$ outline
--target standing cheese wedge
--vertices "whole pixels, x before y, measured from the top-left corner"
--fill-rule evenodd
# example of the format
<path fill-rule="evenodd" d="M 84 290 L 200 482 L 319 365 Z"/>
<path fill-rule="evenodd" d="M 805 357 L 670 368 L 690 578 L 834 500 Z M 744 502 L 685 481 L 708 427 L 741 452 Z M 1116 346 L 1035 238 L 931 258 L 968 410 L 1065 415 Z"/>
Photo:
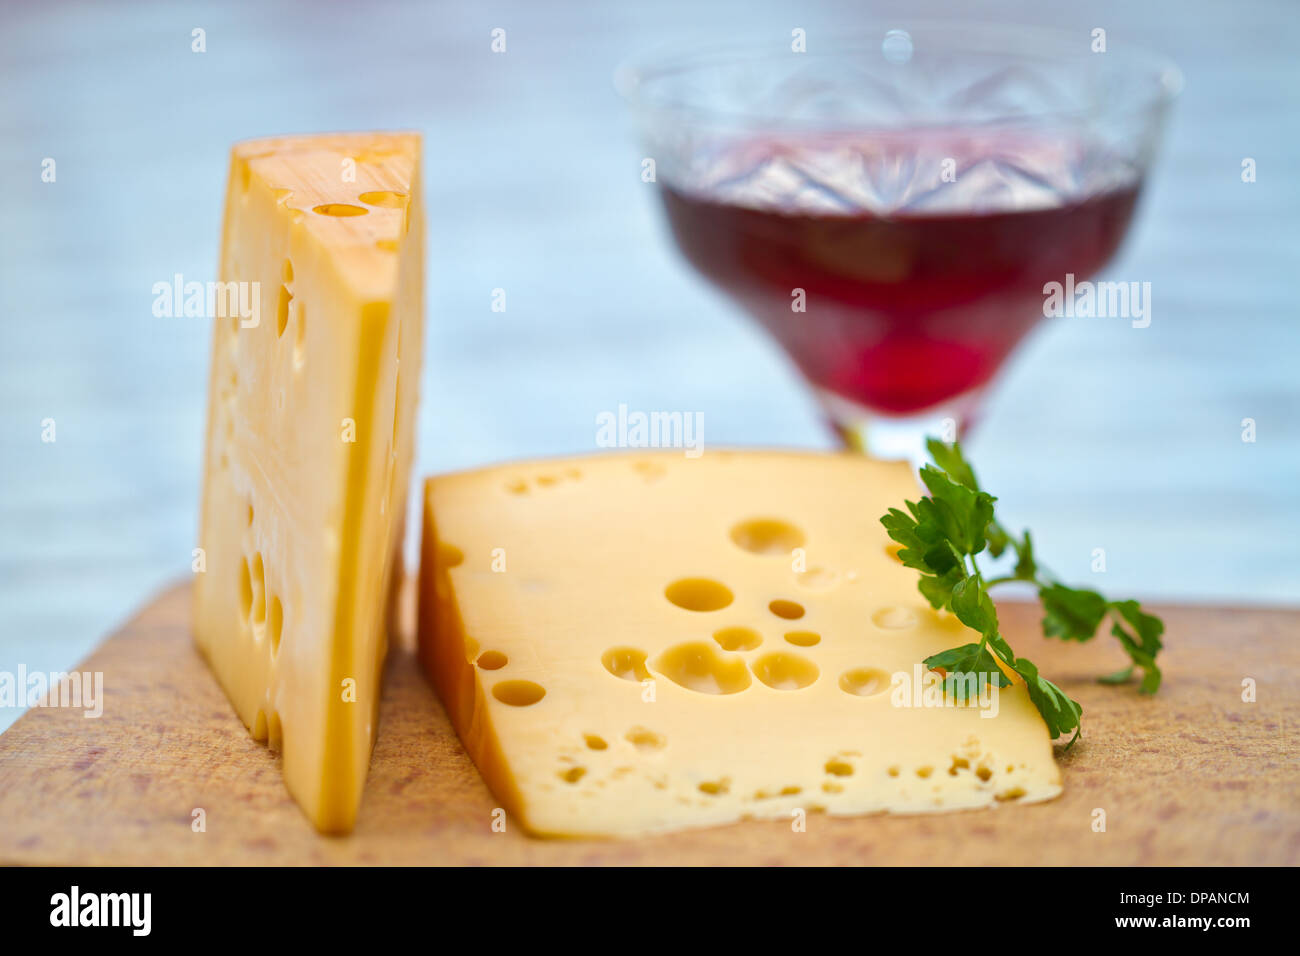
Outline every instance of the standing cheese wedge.
<path fill-rule="evenodd" d="M 375 734 L 390 595 L 401 580 L 401 552 L 422 348 L 424 223 L 419 181 L 420 141 L 415 133 L 358 133 L 274 138 L 237 144 L 232 153 L 221 255 L 221 281 L 250 291 L 254 316 L 220 315 L 214 323 L 201 531 L 207 569 L 197 576 L 195 630 L 198 644 L 252 736 L 281 751 L 287 788 L 320 831 L 345 833 L 355 821 Z"/>
<path fill-rule="evenodd" d="M 1021 683 L 959 707 L 920 672 L 922 658 L 971 639 L 954 617 L 932 611 L 916 589 L 916 574 L 896 561 L 878 517 L 919 492 L 908 466 L 843 455 L 717 451 L 692 460 L 679 454 L 617 455 L 512 465 L 430 479 L 426 488 L 419 622 L 420 657 L 463 742 L 501 804 L 534 834 L 574 836 L 623 836 L 819 810 L 834 814 L 937 811 L 1052 798 L 1062 789 L 1047 729 Z"/>

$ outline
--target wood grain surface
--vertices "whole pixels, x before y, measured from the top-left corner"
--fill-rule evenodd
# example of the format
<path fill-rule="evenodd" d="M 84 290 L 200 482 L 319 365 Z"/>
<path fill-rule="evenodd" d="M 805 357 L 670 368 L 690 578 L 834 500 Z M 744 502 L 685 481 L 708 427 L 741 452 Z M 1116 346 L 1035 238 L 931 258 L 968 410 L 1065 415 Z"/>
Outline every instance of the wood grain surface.
<path fill-rule="evenodd" d="M 277 756 L 251 740 L 191 643 L 189 584 L 177 584 L 137 614 L 79 669 L 104 672 L 105 710 L 97 720 L 67 708 L 35 708 L 0 737 L 0 862 L 30 864 L 453 864 L 457 865 L 816 864 L 1084 865 L 1289 864 L 1300 862 L 1300 764 L 1297 747 L 1300 611 L 1161 607 L 1167 626 L 1166 685 L 1156 698 L 1141 698 L 1133 687 L 1100 687 L 1090 679 L 1121 664 L 1108 642 L 1067 646 L 1037 638 L 1033 606 L 1002 604 L 1007 635 L 1084 706 L 1085 738 L 1061 756 L 1066 792 L 1049 803 L 934 816 L 839 818 L 810 814 L 805 833 L 782 821 L 743 824 L 632 841 L 546 841 L 530 838 L 514 826 L 495 834 L 489 825 L 495 803 L 405 646 L 393 654 L 388 671 L 380 732 L 358 826 L 349 838 L 317 836 L 282 787 Z M 1242 701 L 1243 678 L 1257 681 L 1257 702 Z M 192 831 L 193 809 L 205 810 L 206 831 Z M 1106 811 L 1106 832 L 1093 832 L 1094 810 Z"/>

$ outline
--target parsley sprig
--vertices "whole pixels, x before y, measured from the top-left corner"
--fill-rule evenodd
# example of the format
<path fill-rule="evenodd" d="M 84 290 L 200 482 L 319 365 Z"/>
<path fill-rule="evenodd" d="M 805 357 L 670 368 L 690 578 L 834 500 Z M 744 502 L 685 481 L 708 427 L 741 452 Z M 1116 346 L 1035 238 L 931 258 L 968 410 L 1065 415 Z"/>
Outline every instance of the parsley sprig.
<path fill-rule="evenodd" d="M 1012 684 L 998 661 L 1025 680 L 1031 700 L 1047 724 L 1052 740 L 1074 731 L 1073 744 L 1080 726 L 1081 706 L 1040 673 L 1030 660 L 1016 655 L 1000 633 L 996 608 L 988 592 L 991 587 L 1016 580 L 1035 585 L 1045 613 L 1041 624 L 1045 637 L 1084 642 L 1092 639 L 1108 617 L 1112 623 L 1111 632 L 1131 660 L 1130 666 L 1098 680 L 1111 685 L 1127 682 L 1137 667 L 1142 673 L 1140 692 L 1151 694 L 1158 690 L 1162 676 L 1155 659 L 1162 646 L 1163 621 L 1143 611 L 1136 600 L 1111 601 L 1096 591 L 1063 585 L 1036 561 L 1030 532 L 1012 535 L 994 516 L 995 497 L 980 489 L 973 470 L 957 443 L 947 444 L 930 437 L 926 445 L 935 464 L 923 466 L 919 475 L 929 493 L 915 502 L 905 501 L 906 511 L 893 507 L 881 520 L 891 538 L 902 546 L 897 555 L 904 565 L 921 572 L 918 588 L 934 608 L 947 610 L 980 635 L 980 640 L 932 655 L 923 662 L 928 668 L 954 673 L 983 673 L 1000 686 Z M 986 580 L 976 560 L 985 551 L 996 559 L 1010 548 L 1016 558 L 1011 574 Z M 958 680 L 948 684 L 959 697 L 964 696 L 966 684 Z"/>

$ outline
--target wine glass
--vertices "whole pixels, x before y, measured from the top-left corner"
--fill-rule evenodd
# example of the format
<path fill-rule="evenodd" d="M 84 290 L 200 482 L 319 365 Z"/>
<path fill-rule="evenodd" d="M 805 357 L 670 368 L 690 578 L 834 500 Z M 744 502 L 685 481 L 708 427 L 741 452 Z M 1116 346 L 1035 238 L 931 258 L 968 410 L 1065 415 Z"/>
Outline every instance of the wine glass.
<path fill-rule="evenodd" d="M 646 149 L 642 177 L 655 180 L 675 242 L 693 266 L 757 319 L 784 348 L 813 387 L 846 446 L 880 457 L 921 458 L 926 433 L 958 439 L 975 419 L 988 386 L 1008 355 L 1045 313 L 1049 283 L 1083 283 L 1112 257 L 1128 227 L 1170 103 L 1182 85 L 1179 70 L 1161 57 L 1107 43 L 1104 34 L 989 24 L 928 23 L 829 41 L 791 39 L 676 52 L 625 64 L 615 81 L 635 112 Z"/>

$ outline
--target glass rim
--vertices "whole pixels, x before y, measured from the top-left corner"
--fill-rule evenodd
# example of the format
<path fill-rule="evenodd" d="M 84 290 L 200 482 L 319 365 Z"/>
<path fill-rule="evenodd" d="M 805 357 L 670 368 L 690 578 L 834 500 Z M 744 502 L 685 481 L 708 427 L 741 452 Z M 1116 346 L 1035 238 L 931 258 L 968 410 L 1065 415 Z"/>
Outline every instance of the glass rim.
<path fill-rule="evenodd" d="M 614 70 L 614 87 L 621 97 L 636 112 L 679 113 L 724 127 L 735 126 L 773 131 L 862 132 L 874 129 L 890 133 L 954 127 L 954 121 L 929 120 L 877 126 L 827 118 L 792 118 L 699 106 L 680 98 L 654 101 L 643 93 L 650 82 L 705 67 L 799 56 L 815 59 L 866 53 L 882 56 L 882 44 L 891 31 L 905 31 L 908 35 L 948 33 L 957 41 L 953 48 L 974 54 L 1003 55 L 1024 61 L 1055 62 L 1053 52 L 1077 58 L 1102 56 L 1117 67 L 1150 78 L 1152 90 L 1149 95 L 1107 105 L 1099 111 L 1091 108 L 1045 109 L 999 115 L 956 125 L 985 129 L 1047 121 L 1078 120 L 1101 116 L 1129 115 L 1166 107 L 1183 91 L 1184 75 L 1173 59 L 1144 47 L 1129 45 L 1102 53 L 1085 53 L 1086 46 L 1078 34 L 1058 27 L 984 21 L 932 20 L 876 21 L 818 45 L 808 52 L 793 54 L 784 40 L 774 41 L 771 35 L 756 35 L 714 43 L 677 43 L 624 59 Z"/>

